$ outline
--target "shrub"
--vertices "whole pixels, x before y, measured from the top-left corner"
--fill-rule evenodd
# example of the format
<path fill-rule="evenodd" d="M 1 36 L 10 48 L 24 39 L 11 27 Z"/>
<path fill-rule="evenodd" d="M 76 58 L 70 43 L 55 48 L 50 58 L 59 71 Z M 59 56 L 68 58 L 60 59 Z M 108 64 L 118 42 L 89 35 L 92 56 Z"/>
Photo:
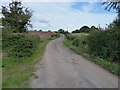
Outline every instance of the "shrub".
<path fill-rule="evenodd" d="M 90 52 L 91 54 L 92 52 L 95 56 L 99 56 L 105 59 L 112 61 L 118 62 L 120 59 L 120 55 L 119 57 L 120 53 L 120 32 L 119 28 L 115 28 L 113 29 L 107 30 L 103 32 L 98 32 L 90 35 L 88 39 L 89 42 L 88 43 L 89 48 Z"/>
<path fill-rule="evenodd" d="M 59 37 L 61 35 L 59 34 L 53 34 L 52 37 Z"/>
<path fill-rule="evenodd" d="M 26 34 L 22 34 L 18 33 L 14 34 L 14 33 L 9 34 L 5 33 L 7 34 L 3 34 L 3 40 L 2 38 L 3 45 L 2 43 L 3 51 L 3 52 L 7 52 L 8 56 L 13 56 L 19 58 L 25 57 L 29 57 L 31 54 L 32 56 L 32 54 L 37 46 L 37 44 L 40 40 L 41 39 L 37 36 L 33 36 Z"/>
<path fill-rule="evenodd" d="M 68 35 L 67 33 L 66 38 L 69 40 L 73 40 L 77 37 L 69 34 Z"/>
<path fill-rule="evenodd" d="M 82 47 L 82 48 L 86 47 L 87 43 L 87 36 L 80 36 L 82 37 L 77 37 L 74 39 L 72 44 L 77 47 Z"/>

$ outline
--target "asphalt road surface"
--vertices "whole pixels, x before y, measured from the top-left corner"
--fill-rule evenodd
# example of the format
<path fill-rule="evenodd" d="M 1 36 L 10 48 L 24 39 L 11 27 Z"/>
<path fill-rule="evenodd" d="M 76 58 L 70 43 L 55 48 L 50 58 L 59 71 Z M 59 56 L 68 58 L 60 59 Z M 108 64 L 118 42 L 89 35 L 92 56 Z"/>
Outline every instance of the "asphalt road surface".
<path fill-rule="evenodd" d="M 63 45 L 63 41 L 64 37 L 62 34 L 60 38 L 49 42 L 46 48 L 46 50 L 42 59 L 38 62 L 36 66 L 35 66 L 37 69 L 35 73 L 35 74 L 39 76 L 37 79 L 31 79 L 30 87 L 33 88 L 118 88 L 118 77 L 110 73 L 92 62 L 88 60 L 87 60 L 73 51 L 67 47 Z"/>

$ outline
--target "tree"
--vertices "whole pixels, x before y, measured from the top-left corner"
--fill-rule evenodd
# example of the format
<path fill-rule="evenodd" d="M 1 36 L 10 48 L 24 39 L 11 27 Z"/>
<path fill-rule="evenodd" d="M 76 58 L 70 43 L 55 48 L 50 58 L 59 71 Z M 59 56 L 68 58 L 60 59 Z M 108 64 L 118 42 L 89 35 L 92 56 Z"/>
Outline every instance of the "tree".
<path fill-rule="evenodd" d="M 48 30 L 48 32 L 51 32 L 51 30 Z"/>
<path fill-rule="evenodd" d="M 96 27 L 95 26 L 91 26 L 91 29 L 96 29 Z"/>
<path fill-rule="evenodd" d="M 9 29 L 14 31 L 12 32 L 20 32 L 21 33 L 26 31 L 28 26 L 29 26 L 33 27 L 32 26 L 30 23 L 30 19 L 32 15 L 32 12 L 27 8 L 23 7 L 21 2 L 19 1 L 11 1 L 13 2 L 8 5 L 10 6 L 2 6 L 2 13 L 4 17 L 2 17 L 2 26 L 5 28 L 9 28 Z"/>
<path fill-rule="evenodd" d="M 107 1 L 109 2 L 104 2 L 103 5 L 106 4 L 107 4 L 107 7 L 105 9 L 109 11 L 112 9 L 115 9 L 117 11 L 118 15 L 118 19 L 120 20 L 120 1 L 116 2 L 118 1 L 114 2 L 111 0 Z"/>
<path fill-rule="evenodd" d="M 113 22 L 114 26 L 120 27 L 120 1 L 116 2 L 114 2 L 111 0 L 107 2 L 102 3 L 105 4 L 107 4 L 107 7 L 105 9 L 109 11 L 112 9 L 115 9 L 117 11 L 118 15 L 118 16 Z"/>
<path fill-rule="evenodd" d="M 80 28 L 80 32 L 84 32 L 87 33 L 91 30 L 90 29 L 88 26 L 84 26 Z"/>
<path fill-rule="evenodd" d="M 43 31 L 41 29 L 38 31 Z"/>
<path fill-rule="evenodd" d="M 80 30 L 76 29 L 75 31 L 72 31 L 72 33 L 80 33 Z"/>
<path fill-rule="evenodd" d="M 68 30 L 64 32 L 64 34 L 68 34 L 69 33 Z"/>
<path fill-rule="evenodd" d="M 59 28 L 58 33 L 64 34 L 68 34 L 69 32 L 62 29 L 60 29 Z"/>
<path fill-rule="evenodd" d="M 63 33 L 63 35 L 65 31 L 63 29 L 59 29 L 58 31 L 59 33 Z"/>

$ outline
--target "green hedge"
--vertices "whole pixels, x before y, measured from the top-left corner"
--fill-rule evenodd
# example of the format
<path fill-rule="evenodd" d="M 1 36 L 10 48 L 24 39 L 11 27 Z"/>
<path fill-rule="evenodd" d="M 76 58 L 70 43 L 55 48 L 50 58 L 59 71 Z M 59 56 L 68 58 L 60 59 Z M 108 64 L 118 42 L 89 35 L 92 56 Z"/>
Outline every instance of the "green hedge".
<path fill-rule="evenodd" d="M 88 38 L 88 44 L 90 53 L 92 53 L 96 56 L 98 56 L 104 59 L 115 62 L 119 62 L 120 58 L 120 32 L 119 28 L 115 28 L 113 29 L 104 31 L 98 32 L 91 34 Z"/>

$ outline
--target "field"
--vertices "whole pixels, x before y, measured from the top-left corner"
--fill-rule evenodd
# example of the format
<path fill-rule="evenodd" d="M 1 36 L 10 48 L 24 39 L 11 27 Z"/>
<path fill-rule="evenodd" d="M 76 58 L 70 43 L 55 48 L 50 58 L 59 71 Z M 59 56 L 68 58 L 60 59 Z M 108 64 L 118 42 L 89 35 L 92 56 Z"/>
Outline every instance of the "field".
<path fill-rule="evenodd" d="M 52 32 L 47 32 L 43 31 L 45 32 L 41 31 L 28 31 L 29 34 L 33 35 L 37 35 L 42 39 L 43 39 L 49 38 L 53 35 L 55 34 Z"/>

